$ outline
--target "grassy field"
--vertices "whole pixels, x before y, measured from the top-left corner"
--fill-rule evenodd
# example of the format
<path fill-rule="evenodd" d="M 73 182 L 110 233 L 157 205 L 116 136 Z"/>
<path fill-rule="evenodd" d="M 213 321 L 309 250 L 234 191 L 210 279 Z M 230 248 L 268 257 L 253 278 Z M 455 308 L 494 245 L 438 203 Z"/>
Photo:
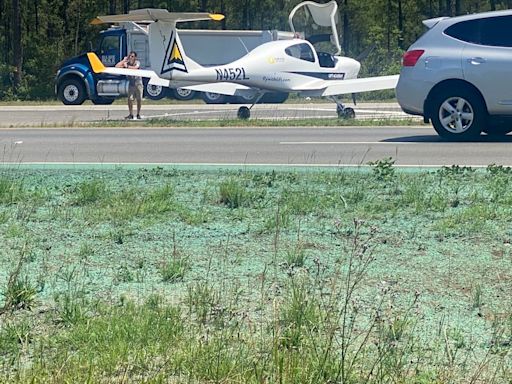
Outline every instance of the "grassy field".
<path fill-rule="evenodd" d="M 481 171 L 457 166 L 415 173 L 396 170 L 391 159 L 382 159 L 366 169 L 254 169 L 106 168 L 93 170 L 0 168 L 0 382 L 244 383 L 511 383 L 512 374 L 512 169 L 493 165 Z"/>

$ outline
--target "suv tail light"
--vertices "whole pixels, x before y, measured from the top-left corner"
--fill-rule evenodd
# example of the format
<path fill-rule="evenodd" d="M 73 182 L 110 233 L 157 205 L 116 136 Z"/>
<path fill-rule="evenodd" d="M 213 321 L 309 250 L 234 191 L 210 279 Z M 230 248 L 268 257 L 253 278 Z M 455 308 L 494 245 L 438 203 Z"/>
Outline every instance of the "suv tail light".
<path fill-rule="evenodd" d="M 422 55 L 425 51 L 423 50 L 413 50 L 411 51 L 405 52 L 402 59 L 402 66 L 411 67 L 415 66 L 417 62 Z"/>

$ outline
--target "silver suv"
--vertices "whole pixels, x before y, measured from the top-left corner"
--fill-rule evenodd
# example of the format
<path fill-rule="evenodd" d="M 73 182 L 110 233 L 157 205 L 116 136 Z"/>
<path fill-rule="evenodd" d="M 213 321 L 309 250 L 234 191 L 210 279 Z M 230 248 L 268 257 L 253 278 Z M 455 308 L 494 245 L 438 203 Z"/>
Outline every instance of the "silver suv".
<path fill-rule="evenodd" d="M 512 131 L 512 10 L 506 10 L 449 18 L 444 17 L 422 21 L 430 29 L 415 42 L 403 56 L 401 74 L 396 90 L 398 102 L 406 113 L 424 116 L 425 122 L 431 121 L 438 134 L 444 138 L 458 140 L 469 140 L 477 138 L 482 132 L 492 135 L 505 135 Z"/>

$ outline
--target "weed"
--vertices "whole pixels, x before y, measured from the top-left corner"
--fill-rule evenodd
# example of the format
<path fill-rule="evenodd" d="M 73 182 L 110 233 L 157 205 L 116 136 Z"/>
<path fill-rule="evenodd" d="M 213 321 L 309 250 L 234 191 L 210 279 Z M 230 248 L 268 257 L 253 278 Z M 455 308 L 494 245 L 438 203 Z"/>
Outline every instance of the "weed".
<path fill-rule="evenodd" d="M 487 166 L 486 171 L 492 176 L 508 176 L 512 175 L 512 167 L 506 167 L 501 165 L 491 164 Z"/>
<path fill-rule="evenodd" d="M 474 175 L 476 171 L 476 169 L 471 167 L 455 165 L 453 165 L 449 167 L 448 166 L 444 166 L 439 170 L 437 172 L 438 176 L 452 178 L 462 177 L 460 176 L 465 177 Z"/>
<path fill-rule="evenodd" d="M 16 266 L 9 276 L 6 289 L 3 293 L 4 299 L 4 305 L 2 309 L 0 309 L 0 314 L 8 311 L 12 311 L 20 309 L 31 309 L 34 303 L 37 292 L 36 288 L 32 285 L 27 276 L 21 277 L 21 271 L 26 262 L 27 246 L 25 245 L 21 251 Z"/>
<path fill-rule="evenodd" d="M 93 179 L 93 180 L 81 182 L 76 186 L 75 195 L 73 199 L 73 204 L 80 206 L 91 204 L 98 202 L 104 199 L 108 194 L 108 190 L 105 183 L 103 179 Z"/>
<path fill-rule="evenodd" d="M 395 170 L 393 166 L 396 162 L 390 157 L 379 160 L 367 163 L 372 167 L 373 176 L 378 180 L 383 181 L 388 181 L 394 178 L 395 174 Z"/>
<path fill-rule="evenodd" d="M 25 199 L 25 191 L 24 187 L 23 182 L 19 180 L 15 180 L 8 178 L 4 176 L 0 176 L 0 204 L 12 204 Z"/>
<path fill-rule="evenodd" d="M 164 262 L 160 269 L 160 273 L 164 282 L 168 282 L 172 283 L 182 281 L 186 273 L 190 269 L 190 265 L 188 257 L 180 256 L 176 258 L 174 257 Z"/>
<path fill-rule="evenodd" d="M 4 304 L 3 311 L 8 310 L 28 309 L 32 309 L 34 304 L 37 291 L 36 287 L 32 285 L 27 276 L 23 277 L 25 278 L 16 277 L 9 281 L 8 286 L 6 290 L 3 294 L 5 299 Z"/>
<path fill-rule="evenodd" d="M 232 178 L 222 182 L 219 187 L 220 203 L 224 204 L 230 208 L 238 208 L 248 203 L 249 199 L 249 195 L 245 187 L 240 184 L 236 179 Z"/>
<path fill-rule="evenodd" d="M 322 315 L 320 309 L 319 303 L 315 295 L 310 293 L 307 286 L 307 281 L 300 277 L 296 280 L 292 280 L 289 289 L 286 299 L 280 309 L 280 327 L 282 328 L 281 341 L 281 345 L 287 348 L 299 348 L 306 338 L 313 337 L 322 321 Z"/>
<path fill-rule="evenodd" d="M 55 298 L 57 305 L 59 316 L 59 322 L 65 325 L 76 325 L 86 320 L 87 307 L 88 303 L 82 292 L 75 289 L 77 288 L 73 288 L 63 293 L 56 295 Z"/>
<path fill-rule="evenodd" d="M 82 243 L 81 243 L 78 255 L 81 258 L 79 259 L 85 260 L 94 255 L 94 249 L 89 242 L 84 242 Z"/>
<path fill-rule="evenodd" d="M 288 228 L 291 223 L 291 214 L 288 208 L 282 206 L 278 206 L 276 212 L 271 214 L 271 216 L 264 221 L 263 228 L 263 232 L 268 232 L 273 231 L 280 227 L 284 228 Z"/>
<path fill-rule="evenodd" d="M 288 267 L 296 268 L 300 268 L 304 267 L 306 259 L 306 253 L 304 247 L 299 242 L 295 247 L 288 249 L 285 256 L 285 262 Z"/>
<path fill-rule="evenodd" d="M 7 353 L 13 355 L 18 353 L 22 347 L 26 347 L 31 340 L 33 336 L 31 332 L 30 324 L 26 321 L 20 321 L 18 322 L 8 322 L 4 323 L 0 330 L 0 355 Z"/>
<path fill-rule="evenodd" d="M 481 284 L 477 284 L 473 287 L 472 294 L 472 308 L 480 310 L 483 304 L 483 300 L 482 289 Z"/>
<path fill-rule="evenodd" d="M 195 315 L 196 320 L 201 324 L 205 324 L 213 312 L 214 308 L 218 307 L 220 303 L 220 293 L 214 288 L 209 286 L 207 282 L 203 281 L 204 282 L 198 282 L 187 287 L 187 292 L 185 302 L 189 309 L 189 313 Z"/>

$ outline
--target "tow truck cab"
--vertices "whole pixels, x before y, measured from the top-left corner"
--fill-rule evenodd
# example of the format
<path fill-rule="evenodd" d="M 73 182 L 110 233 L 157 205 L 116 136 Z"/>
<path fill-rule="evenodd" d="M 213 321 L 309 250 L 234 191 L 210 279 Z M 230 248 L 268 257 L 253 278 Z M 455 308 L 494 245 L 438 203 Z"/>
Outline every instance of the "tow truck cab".
<path fill-rule="evenodd" d="M 55 84 L 57 96 L 66 105 L 80 105 L 88 98 L 95 104 L 110 104 L 118 97 L 127 95 L 128 85 L 126 79 L 110 75 L 96 74 L 91 70 L 87 55 L 83 54 L 65 61 L 57 73 Z M 149 67 L 149 54 L 147 40 L 147 31 L 135 23 L 123 23 L 123 25 L 110 28 L 100 33 L 96 52 L 105 66 L 113 66 L 127 55 L 128 51 L 137 51 L 138 59 L 141 63 L 141 68 Z M 159 92 L 163 94 L 161 87 Z"/>

